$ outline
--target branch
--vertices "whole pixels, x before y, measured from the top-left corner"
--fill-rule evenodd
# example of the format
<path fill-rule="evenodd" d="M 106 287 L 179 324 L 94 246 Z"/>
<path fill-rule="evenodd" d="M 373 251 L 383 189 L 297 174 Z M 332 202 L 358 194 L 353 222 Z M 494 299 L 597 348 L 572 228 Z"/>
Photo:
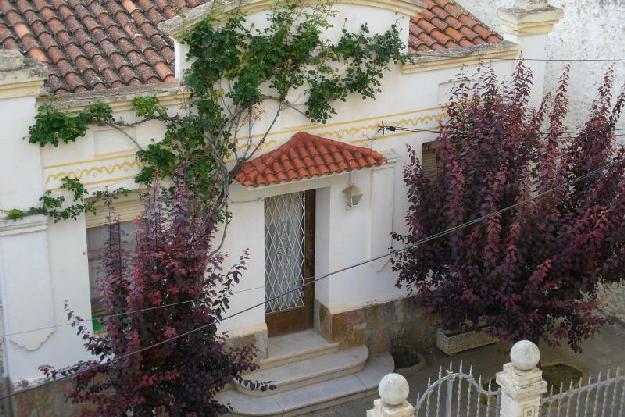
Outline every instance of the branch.
<path fill-rule="evenodd" d="M 270 100 L 277 101 L 296 111 L 302 115 L 306 117 L 308 117 L 307 116 L 306 112 L 296 107 L 298 105 L 296 105 L 285 99 L 281 99 L 280 97 L 269 96 L 265 96 L 266 99 Z"/>

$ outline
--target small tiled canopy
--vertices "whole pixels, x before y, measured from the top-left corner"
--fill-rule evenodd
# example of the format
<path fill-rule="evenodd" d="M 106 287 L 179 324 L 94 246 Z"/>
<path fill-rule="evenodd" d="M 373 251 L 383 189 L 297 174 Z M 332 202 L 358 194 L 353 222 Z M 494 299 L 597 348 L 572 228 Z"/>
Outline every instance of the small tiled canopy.
<path fill-rule="evenodd" d="M 303 132 L 298 132 L 290 140 L 274 150 L 249 161 L 244 164 L 235 179 L 243 185 L 249 187 L 263 186 L 345 172 L 378 166 L 384 163 L 385 159 L 381 154 L 371 149 L 352 145 Z"/>

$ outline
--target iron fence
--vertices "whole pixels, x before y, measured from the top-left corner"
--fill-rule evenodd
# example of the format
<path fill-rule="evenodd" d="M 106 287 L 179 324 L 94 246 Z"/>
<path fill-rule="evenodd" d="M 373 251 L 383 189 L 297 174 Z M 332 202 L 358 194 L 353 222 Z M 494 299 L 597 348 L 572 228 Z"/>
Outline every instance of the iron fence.
<path fill-rule="evenodd" d="M 500 417 L 501 389 L 493 389 L 490 382 L 483 383 L 481 375 L 476 379 L 473 374 L 472 366 L 465 372 L 461 361 L 458 370 L 454 370 L 451 363 L 448 369 L 439 368 L 438 380 L 433 382 L 429 380 L 425 391 L 417 396 L 415 404 L 415 417 Z"/>
<path fill-rule="evenodd" d="M 614 373 L 610 369 L 605 373 L 600 373 L 594 377 L 590 376 L 585 384 L 582 378 L 576 383 L 571 382 L 568 386 L 562 384 L 558 387 L 550 386 L 548 395 L 541 398 L 541 417 L 623 417 L 625 398 L 625 374 L 618 367 Z"/>

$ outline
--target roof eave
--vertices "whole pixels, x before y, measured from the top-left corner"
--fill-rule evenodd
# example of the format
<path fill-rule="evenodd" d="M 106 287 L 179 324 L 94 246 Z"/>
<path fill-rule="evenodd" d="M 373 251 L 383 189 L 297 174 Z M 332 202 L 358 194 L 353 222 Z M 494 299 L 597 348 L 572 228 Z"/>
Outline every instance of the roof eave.
<path fill-rule="evenodd" d="M 79 111 L 90 105 L 97 103 L 103 103 L 107 104 L 116 112 L 132 110 L 132 101 L 135 97 L 146 96 L 153 96 L 158 98 L 160 103 L 165 106 L 183 105 L 190 96 L 190 90 L 176 82 L 164 83 L 160 83 L 146 84 L 139 86 L 114 88 L 101 91 L 91 91 L 52 96 L 42 96 L 38 98 L 38 103 L 43 104 L 50 104 L 59 109 L 69 112 Z"/>
<path fill-rule="evenodd" d="M 402 66 L 402 73 L 416 73 L 463 66 L 468 65 L 474 65 L 486 62 L 492 62 L 516 59 L 519 57 L 519 48 L 518 44 L 505 40 L 499 42 L 461 48 L 452 48 L 441 50 L 422 52 L 418 52 L 411 54 L 412 61 Z"/>

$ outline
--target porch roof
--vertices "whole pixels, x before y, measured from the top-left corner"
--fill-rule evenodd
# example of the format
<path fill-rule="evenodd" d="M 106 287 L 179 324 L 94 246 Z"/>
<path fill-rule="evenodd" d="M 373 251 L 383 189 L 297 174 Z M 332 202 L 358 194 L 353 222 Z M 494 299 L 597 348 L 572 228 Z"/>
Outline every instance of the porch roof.
<path fill-rule="evenodd" d="M 303 132 L 298 132 L 288 141 L 279 147 L 243 164 L 235 179 L 243 185 L 249 187 L 257 187 L 352 171 L 382 165 L 386 159 L 378 152 L 368 148 L 356 146 Z"/>

